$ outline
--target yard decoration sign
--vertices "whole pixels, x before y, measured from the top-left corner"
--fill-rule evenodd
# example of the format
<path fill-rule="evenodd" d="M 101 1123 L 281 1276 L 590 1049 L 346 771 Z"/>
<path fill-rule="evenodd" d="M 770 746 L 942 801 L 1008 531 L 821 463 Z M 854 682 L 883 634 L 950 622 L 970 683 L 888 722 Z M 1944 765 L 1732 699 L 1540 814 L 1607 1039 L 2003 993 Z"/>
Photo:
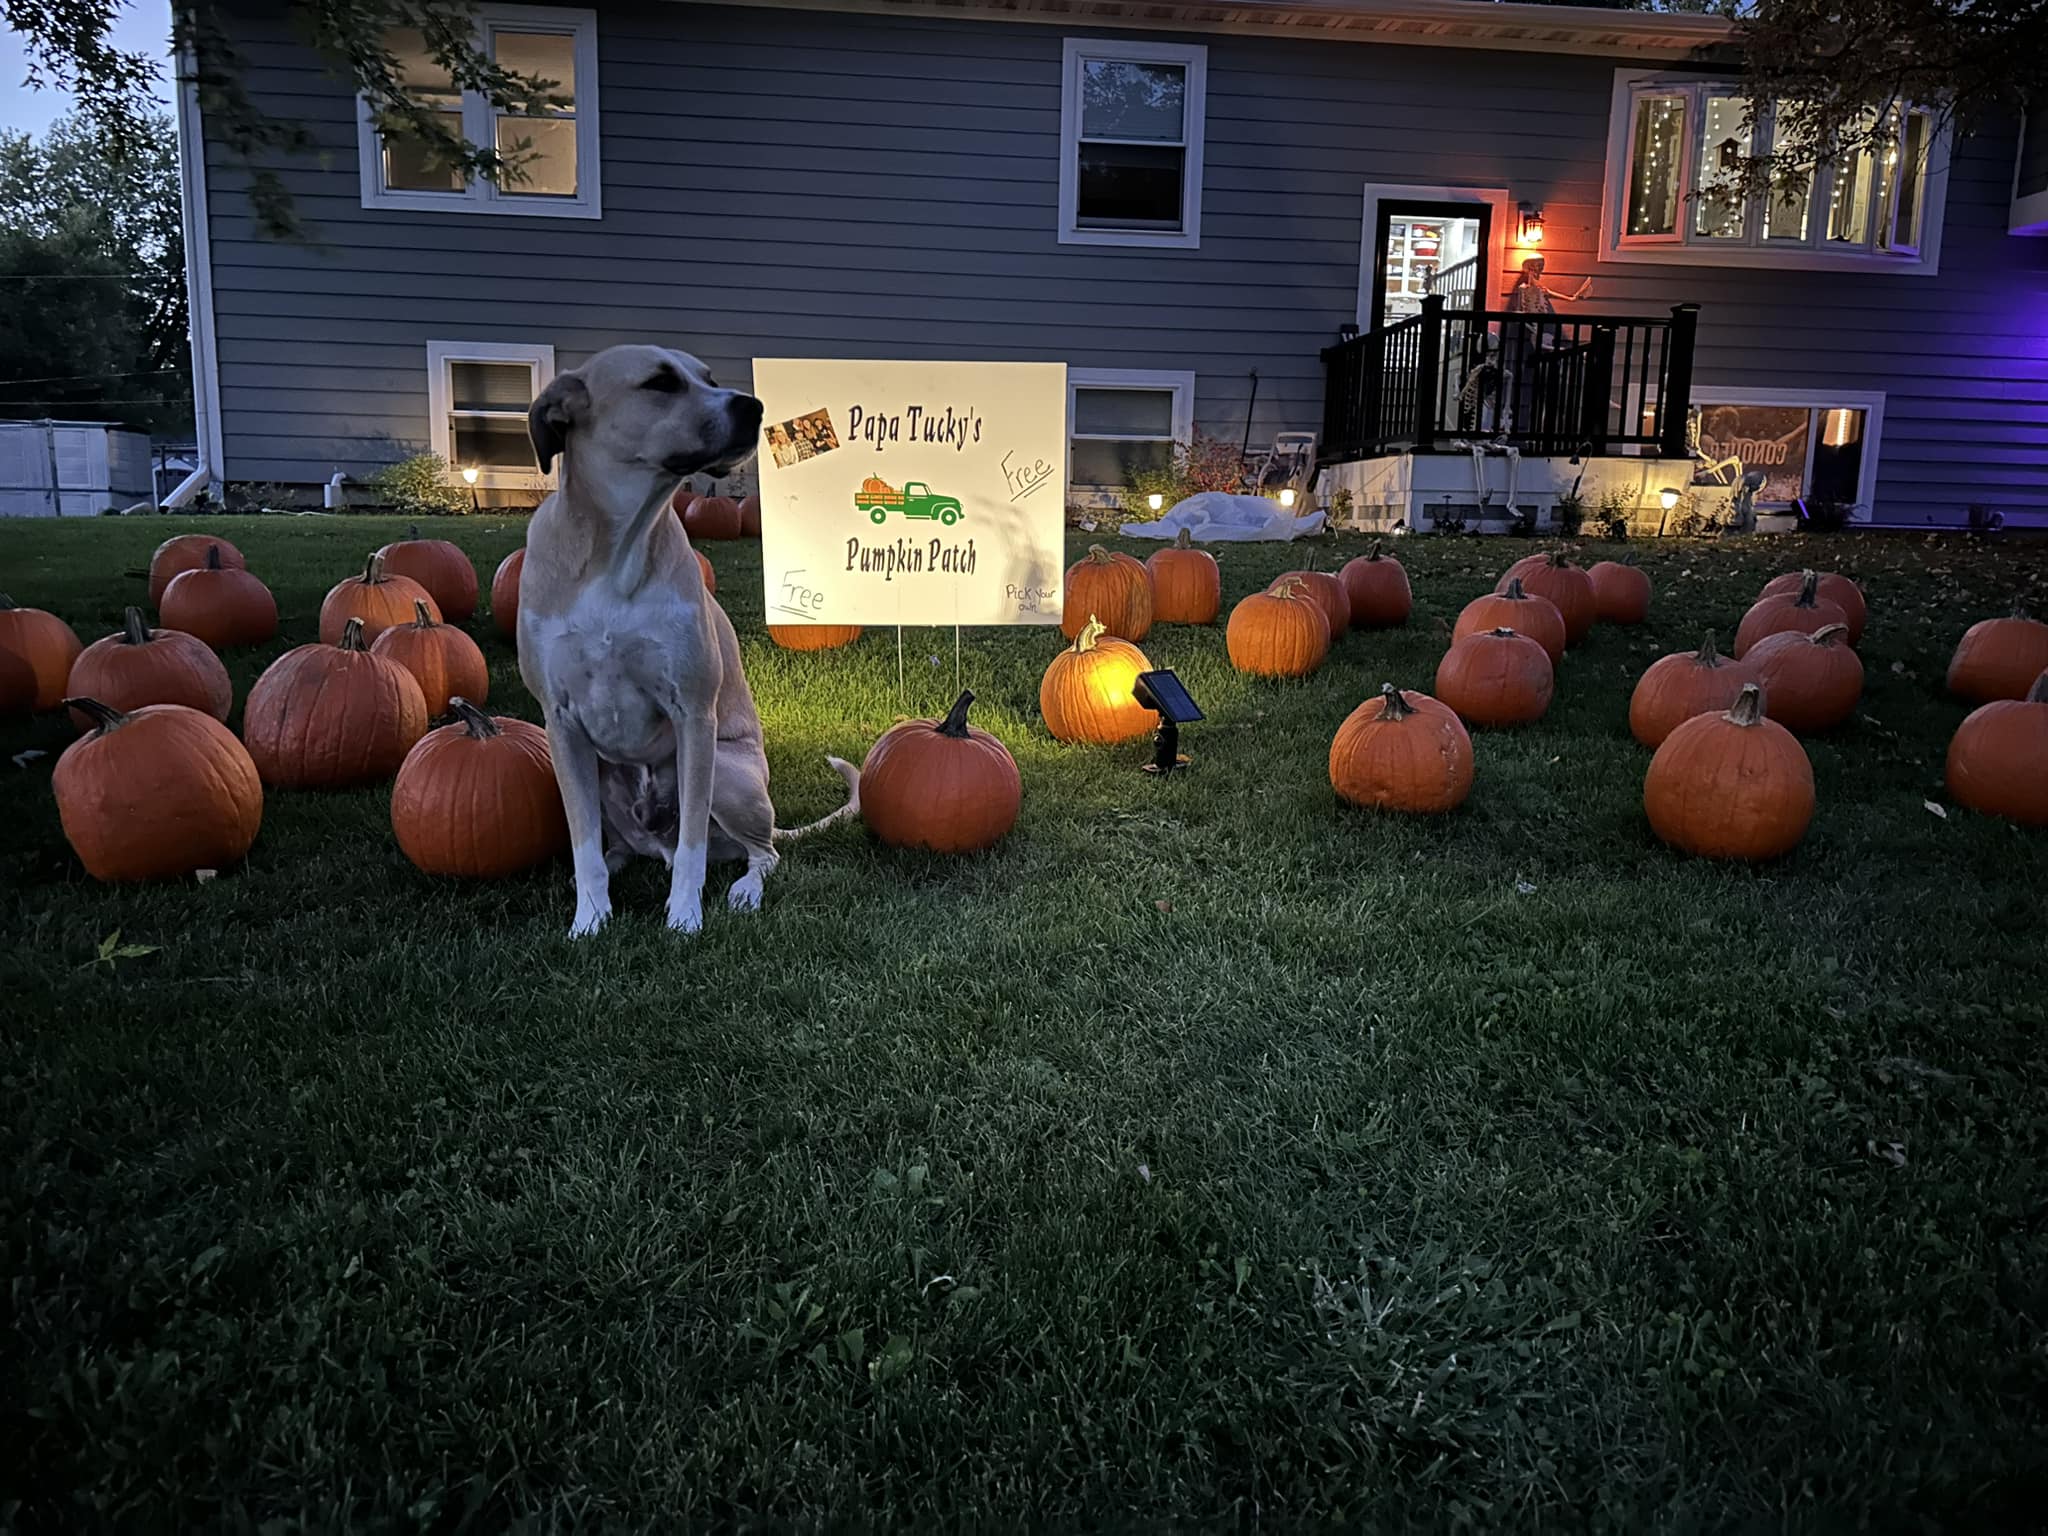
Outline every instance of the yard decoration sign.
<path fill-rule="evenodd" d="M 760 464 L 766 619 L 778 625 L 1056 625 L 1061 619 L 1067 438 L 1065 367 L 1061 364 L 758 359 L 753 383 L 766 408 Z"/>

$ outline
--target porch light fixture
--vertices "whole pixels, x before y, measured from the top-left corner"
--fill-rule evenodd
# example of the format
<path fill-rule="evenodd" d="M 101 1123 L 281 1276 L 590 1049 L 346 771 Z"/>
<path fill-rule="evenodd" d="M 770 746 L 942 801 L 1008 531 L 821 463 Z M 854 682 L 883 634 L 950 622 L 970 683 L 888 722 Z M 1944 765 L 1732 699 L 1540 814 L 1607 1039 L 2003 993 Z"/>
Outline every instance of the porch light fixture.
<path fill-rule="evenodd" d="M 1659 494 L 1660 505 L 1663 511 L 1669 512 L 1677 506 L 1682 496 L 1682 492 L 1678 488 L 1666 486 L 1660 489 Z"/>
<path fill-rule="evenodd" d="M 1541 245 L 1544 240 L 1545 215 L 1542 208 L 1524 200 L 1519 206 L 1518 243 L 1527 246 Z"/>
<path fill-rule="evenodd" d="M 1149 509 L 1154 512 L 1158 512 L 1162 510 L 1164 503 L 1163 494 L 1158 492 L 1148 493 L 1146 500 Z"/>
<path fill-rule="evenodd" d="M 1281 489 L 1278 495 L 1278 500 L 1281 507 L 1286 508 L 1292 508 L 1296 501 L 1296 491 L 1291 487 L 1286 487 Z"/>

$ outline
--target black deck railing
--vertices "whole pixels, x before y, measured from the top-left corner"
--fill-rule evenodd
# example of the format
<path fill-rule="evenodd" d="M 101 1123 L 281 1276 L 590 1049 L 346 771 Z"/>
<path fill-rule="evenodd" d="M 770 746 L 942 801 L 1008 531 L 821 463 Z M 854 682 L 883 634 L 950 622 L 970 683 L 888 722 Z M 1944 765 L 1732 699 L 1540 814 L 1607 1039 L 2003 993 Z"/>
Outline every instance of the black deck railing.
<path fill-rule="evenodd" d="M 1457 441 L 1506 441 L 1531 454 L 1607 453 L 1629 446 L 1673 458 L 1684 458 L 1698 307 L 1680 304 L 1665 317 L 1584 316 L 1572 318 L 1450 308 L 1442 295 L 1430 295 L 1418 316 L 1340 342 L 1322 352 L 1326 385 L 1319 461 L 1333 463 L 1393 453 L 1445 451 Z"/>

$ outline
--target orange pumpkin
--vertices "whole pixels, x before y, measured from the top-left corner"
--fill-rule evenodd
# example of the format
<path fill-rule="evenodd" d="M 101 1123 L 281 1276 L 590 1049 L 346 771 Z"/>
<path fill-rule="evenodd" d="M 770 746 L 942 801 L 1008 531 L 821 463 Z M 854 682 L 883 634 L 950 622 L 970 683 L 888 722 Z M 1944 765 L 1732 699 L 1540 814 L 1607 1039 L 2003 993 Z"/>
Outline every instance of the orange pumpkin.
<path fill-rule="evenodd" d="M 1398 560 L 1382 555 L 1380 543 L 1376 540 L 1364 555 L 1348 561 L 1338 574 L 1346 589 L 1352 626 L 1362 628 L 1395 627 L 1406 623 L 1412 611 L 1413 602 L 1411 586 L 1404 568 Z"/>
<path fill-rule="evenodd" d="M 758 494 L 750 494 L 739 501 L 740 527 L 740 536 L 744 538 L 757 538 L 761 536 L 761 520 L 762 504 Z"/>
<path fill-rule="evenodd" d="M 202 640 L 182 631 L 148 628 L 140 608 L 130 607 L 125 612 L 123 630 L 86 646 L 70 670 L 67 692 L 97 700 L 114 711 L 133 711 L 151 704 L 181 704 L 225 721 L 232 704 L 232 684 L 221 660 Z M 74 710 L 73 723 L 81 733 L 93 728 L 93 717 Z"/>
<path fill-rule="evenodd" d="M 1190 532 L 1184 527 L 1177 534 L 1174 544 L 1154 552 L 1144 563 L 1152 581 L 1155 622 L 1206 625 L 1213 623 L 1221 607 L 1220 571 L 1216 560 L 1208 552 L 1193 548 Z"/>
<path fill-rule="evenodd" d="M 509 640 L 515 638 L 520 580 L 525 551 L 523 547 L 509 554 L 496 569 L 491 586 L 491 612 L 493 623 L 501 635 Z"/>
<path fill-rule="evenodd" d="M 471 618 L 477 605 L 479 585 L 476 569 L 467 554 L 449 540 L 421 539 L 416 524 L 407 540 L 385 545 L 377 553 L 387 574 L 409 578 L 424 587 L 447 622 L 458 623 Z"/>
<path fill-rule="evenodd" d="M 1697 715 L 1723 712 L 1735 703 L 1744 684 L 1752 680 L 1750 667 L 1719 655 L 1711 633 L 1696 652 L 1668 654 L 1654 662 L 1639 679 L 1630 701 L 1629 718 L 1631 732 L 1640 743 L 1651 748 L 1659 747 L 1677 725 Z"/>
<path fill-rule="evenodd" d="M 964 690 L 943 720 L 916 719 L 899 722 L 873 744 L 863 764 L 858 787 L 862 818 L 881 841 L 892 846 L 921 848 L 940 853 L 961 853 L 989 848 L 1015 824 L 1021 804 L 1021 781 L 1014 759 L 996 738 L 967 723 L 973 692 Z"/>
<path fill-rule="evenodd" d="M 155 550 L 149 565 L 149 602 L 160 608 L 168 585 L 178 574 L 207 566 L 209 549 L 219 549 L 219 567 L 240 570 L 247 568 L 243 552 L 227 540 L 208 535 L 186 534 L 167 539 Z"/>
<path fill-rule="evenodd" d="M 418 603 L 425 602 L 437 621 L 443 616 L 428 590 L 412 579 L 386 573 L 380 556 L 373 553 L 367 560 L 363 574 L 337 583 L 322 602 L 319 617 L 319 633 L 322 644 L 337 645 L 349 619 L 361 619 L 366 642 L 372 641 L 387 628 L 410 621 Z"/>
<path fill-rule="evenodd" d="M 35 677 L 35 691 L 31 708 L 40 711 L 57 708 L 63 700 L 70 669 L 84 648 L 73 629 L 64 621 L 43 610 L 17 607 L 10 597 L 0 593 L 0 648 L 11 652 L 29 667 Z"/>
<path fill-rule="evenodd" d="M 256 769 L 242 743 L 212 715 L 177 704 L 154 704 L 126 713 L 84 696 L 62 701 L 91 722 L 91 731 L 65 749 L 54 770 L 52 784 L 65 836 L 89 874 L 102 882 L 169 878 L 234 864 L 244 857 L 259 831 L 264 797 Z"/>
<path fill-rule="evenodd" d="M 1546 599 L 1556 607 L 1564 623 L 1567 645 L 1576 646 L 1589 634 L 1597 618 L 1598 605 L 1593 585 L 1586 571 L 1575 564 L 1563 552 L 1527 558 L 1502 578 L 1496 588 L 1496 593 L 1504 593 L 1510 583 L 1519 580 L 1523 590 L 1532 597 Z"/>
<path fill-rule="evenodd" d="M 1948 690 L 1975 703 L 2024 698 L 2038 674 L 2048 667 L 2048 624 L 2029 617 L 2024 605 L 2016 604 L 2010 617 L 1983 620 L 1970 626 L 1955 650 L 1947 675 Z M 6 643 L 4 633 L 0 633 L 0 643 Z"/>
<path fill-rule="evenodd" d="M 11 649 L 0 648 L 0 718 L 8 718 L 33 712 L 37 701 L 38 681 L 34 668 L 18 653 Z"/>
<path fill-rule="evenodd" d="M 693 500 L 683 509 L 682 518 L 686 532 L 692 540 L 729 540 L 741 537 L 741 516 L 739 503 L 731 498 L 720 496 L 703 496 Z"/>
<path fill-rule="evenodd" d="M 1143 640 L 1154 619 L 1154 598 L 1151 576 L 1145 566 L 1129 555 L 1109 552 L 1100 545 L 1092 545 L 1085 556 L 1066 571 L 1061 630 L 1071 641 L 1090 619 L 1098 619 L 1110 635 L 1135 642 Z"/>
<path fill-rule="evenodd" d="M 842 647 L 856 641 L 862 633 L 861 626 L 817 624 L 779 625 L 767 625 L 769 636 L 780 647 L 796 651 L 818 651 Z"/>
<path fill-rule="evenodd" d="M 466 878 L 500 878 L 532 867 L 565 853 L 569 845 L 568 827 L 544 729 L 514 718 L 488 716 L 460 695 L 448 702 L 457 722 L 429 731 L 411 748 L 398 770 L 391 800 L 391 821 L 397 841 L 408 859 L 427 874 Z"/>
<path fill-rule="evenodd" d="M 489 667 L 477 643 L 462 629 L 436 622 L 425 600 L 415 603 L 415 622 L 388 628 L 371 643 L 370 652 L 397 662 L 410 672 L 421 687 L 430 720 L 446 714 L 452 698 L 460 696 L 477 703 L 488 699 Z"/>
<path fill-rule="evenodd" d="M 1652 594 L 1651 583 L 1646 573 L 1632 563 L 1601 561 L 1590 567 L 1586 572 L 1594 593 L 1597 619 L 1601 622 L 1633 625 L 1646 622 Z"/>
<path fill-rule="evenodd" d="M 1332 643 L 1346 635 L 1350 626 L 1350 608 L 1348 595 L 1339 577 L 1332 573 L 1307 570 L 1283 574 L 1268 586 L 1270 591 L 1289 581 L 1299 582 L 1324 610 Z"/>
<path fill-rule="evenodd" d="M 1778 858 L 1801 842 L 1814 814 L 1816 799 L 1811 764 L 1795 735 L 1765 715 L 1762 692 L 1754 682 L 1745 682 L 1734 705 L 1724 712 L 1697 715 L 1679 724 L 1656 751 L 1645 778 L 1644 805 L 1654 833 L 1669 846 L 1698 856 L 1755 861 Z"/>
<path fill-rule="evenodd" d="M 1981 813 L 1999 816 L 2030 826 L 2048 826 L 2048 671 L 2044 671 L 2021 700 L 1996 700 L 1976 708 L 1959 726 L 1946 753 L 1946 780 L 1951 793 L 1962 804 Z"/>
<path fill-rule="evenodd" d="M 1782 592 L 1761 598 L 1745 614 L 1736 634 L 1735 656 L 1742 660 L 1758 642 L 1776 633 L 1813 633 L 1830 625 L 1846 625 L 1846 617 L 1839 604 L 1818 596 L 1817 573 L 1805 572 L 1799 589 L 1790 593 Z"/>
<path fill-rule="evenodd" d="M 1818 573 L 1817 596 L 1835 602 L 1843 611 L 1849 632 L 1848 643 L 1853 646 L 1860 644 L 1867 620 L 1867 604 L 1859 585 L 1852 579 L 1836 573 Z M 1796 594 L 1803 584 L 1804 572 L 1788 572 L 1774 578 L 1766 584 L 1759 595 L 1763 597 Z"/>
<path fill-rule="evenodd" d="M 688 510 L 689 506 L 703 494 L 699 492 L 691 485 L 686 483 L 677 490 L 672 498 L 671 507 L 676 516 L 681 519 Z"/>
<path fill-rule="evenodd" d="M 1109 745 L 1155 732 L 1159 724 L 1158 713 L 1137 703 L 1132 689 L 1138 676 L 1153 666 L 1136 645 L 1107 635 L 1102 624 L 1091 618 L 1071 645 L 1053 658 L 1042 677 L 1039 700 L 1048 732 L 1058 741 Z"/>
<path fill-rule="evenodd" d="M 1453 630 L 1453 641 L 1501 628 L 1509 628 L 1537 642 L 1554 664 L 1563 658 L 1568 634 L 1563 617 L 1551 601 L 1526 592 L 1519 578 L 1510 577 L 1502 589 L 1475 599 L 1462 610 Z"/>
<path fill-rule="evenodd" d="M 1330 647 L 1330 631 L 1325 609 L 1302 583 L 1284 578 L 1276 587 L 1247 596 L 1234 607 L 1226 627 L 1226 649 L 1232 664 L 1239 671 L 1266 677 L 1301 677 L 1312 673 L 1324 660 Z"/>
<path fill-rule="evenodd" d="M 1442 660 L 1436 674 L 1437 697 L 1471 726 L 1510 726 L 1537 721 L 1546 712 L 1554 692 L 1554 672 L 1549 656 L 1537 642 L 1509 628 L 1472 634 L 1454 642 Z"/>
<path fill-rule="evenodd" d="M 196 636 L 216 651 L 266 642 L 275 636 L 279 627 L 276 600 L 266 585 L 250 571 L 226 565 L 224 553 L 218 557 L 209 552 L 206 564 L 173 577 L 158 605 L 161 626 Z"/>
<path fill-rule="evenodd" d="M 715 571 L 709 559 L 700 551 L 693 549 L 692 552 L 696 557 L 705 590 L 708 594 L 715 595 L 717 588 L 717 580 Z"/>
<path fill-rule="evenodd" d="M 304 644 L 280 656 L 254 683 L 244 705 L 244 738 L 265 784 L 291 788 L 341 788 L 390 778 L 428 727 L 426 699 L 414 675 L 396 661 L 370 653 L 364 642 L 362 619 L 350 617 L 338 645 Z"/>
<path fill-rule="evenodd" d="M 1468 797 L 1475 773 L 1470 736 L 1454 711 L 1429 695 L 1400 691 L 1387 683 L 1379 697 L 1364 701 L 1341 724 L 1330 747 L 1329 770 L 1332 785 L 1341 799 L 1356 805 L 1420 814 L 1438 814 L 1454 809 Z"/>
<path fill-rule="evenodd" d="M 1827 731 L 1842 723 L 1854 712 L 1863 688 L 1864 672 L 1860 659 L 1847 642 L 1849 631 L 1846 625 L 1826 627 L 1810 636 L 1783 632 L 1759 642 L 1745 659 L 1753 678 L 1761 685 L 1770 718 L 1798 733 Z"/>

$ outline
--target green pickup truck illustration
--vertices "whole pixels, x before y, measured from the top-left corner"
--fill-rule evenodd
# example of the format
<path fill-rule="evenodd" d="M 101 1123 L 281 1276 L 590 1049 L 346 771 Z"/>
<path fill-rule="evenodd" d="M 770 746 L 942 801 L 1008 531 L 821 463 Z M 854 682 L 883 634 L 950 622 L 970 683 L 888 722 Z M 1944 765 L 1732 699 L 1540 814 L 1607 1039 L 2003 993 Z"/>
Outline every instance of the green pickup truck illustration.
<path fill-rule="evenodd" d="M 856 509 L 869 513 L 872 523 L 884 524 L 890 511 L 896 511 L 911 519 L 936 519 L 949 528 L 963 516 L 959 499 L 933 493 L 925 482 L 910 481 L 899 491 L 876 477 L 867 477 L 853 497 Z"/>

